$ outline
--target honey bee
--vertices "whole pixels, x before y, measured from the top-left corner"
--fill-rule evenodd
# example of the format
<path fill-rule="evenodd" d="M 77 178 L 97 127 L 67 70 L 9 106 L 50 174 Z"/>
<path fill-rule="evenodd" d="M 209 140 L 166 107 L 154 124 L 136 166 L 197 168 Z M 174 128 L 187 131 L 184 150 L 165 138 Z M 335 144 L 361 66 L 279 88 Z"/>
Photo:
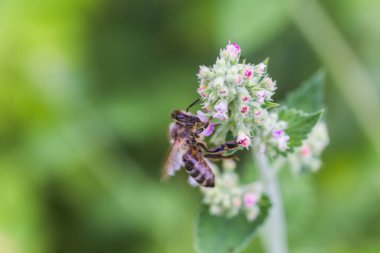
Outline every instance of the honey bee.
<path fill-rule="evenodd" d="M 175 174 L 181 167 L 184 167 L 189 176 L 189 180 L 193 180 L 203 187 L 214 187 L 215 183 L 215 176 L 209 165 L 207 158 L 214 159 L 228 159 L 234 157 L 233 155 L 223 155 L 223 151 L 234 149 L 239 145 L 236 141 L 229 141 L 209 150 L 200 140 L 200 134 L 207 128 L 209 124 L 208 122 L 204 123 L 196 116 L 187 111 L 176 110 L 171 113 L 171 117 L 176 121 L 170 125 L 169 135 L 171 146 L 163 171 L 163 177 L 164 179 Z"/>

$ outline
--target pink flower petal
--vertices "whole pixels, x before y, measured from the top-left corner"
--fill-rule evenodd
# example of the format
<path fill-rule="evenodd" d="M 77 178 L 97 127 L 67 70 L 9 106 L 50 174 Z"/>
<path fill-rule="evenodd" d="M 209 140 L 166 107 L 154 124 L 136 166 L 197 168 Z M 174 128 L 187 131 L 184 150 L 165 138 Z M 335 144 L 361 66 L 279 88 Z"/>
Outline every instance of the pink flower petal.
<path fill-rule="evenodd" d="M 250 208 L 252 207 L 256 204 L 257 200 L 257 195 L 253 192 L 249 192 L 244 195 L 244 198 L 243 203 L 244 201 L 244 205 L 246 208 Z"/>

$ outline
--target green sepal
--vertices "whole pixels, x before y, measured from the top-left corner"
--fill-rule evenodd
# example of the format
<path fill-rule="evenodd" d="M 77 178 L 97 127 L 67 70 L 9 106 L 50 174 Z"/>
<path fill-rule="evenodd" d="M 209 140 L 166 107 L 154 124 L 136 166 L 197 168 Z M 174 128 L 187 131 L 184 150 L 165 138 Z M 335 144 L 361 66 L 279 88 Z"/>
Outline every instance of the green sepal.
<path fill-rule="evenodd" d="M 267 66 L 268 66 L 269 62 L 269 57 L 268 57 L 262 62 Z"/>
<path fill-rule="evenodd" d="M 279 105 L 278 103 L 274 103 L 269 101 L 265 101 L 262 107 L 265 109 L 269 109 L 271 108 L 278 107 Z"/>

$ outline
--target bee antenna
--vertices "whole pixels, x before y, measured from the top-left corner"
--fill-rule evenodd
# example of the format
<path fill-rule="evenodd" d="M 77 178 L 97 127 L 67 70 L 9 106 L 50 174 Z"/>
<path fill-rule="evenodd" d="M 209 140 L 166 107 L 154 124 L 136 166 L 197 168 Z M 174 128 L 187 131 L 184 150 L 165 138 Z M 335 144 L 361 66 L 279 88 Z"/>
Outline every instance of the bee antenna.
<path fill-rule="evenodd" d="M 188 112 L 190 108 L 199 102 L 200 102 L 200 98 L 199 98 L 192 103 L 186 108 L 186 112 Z"/>

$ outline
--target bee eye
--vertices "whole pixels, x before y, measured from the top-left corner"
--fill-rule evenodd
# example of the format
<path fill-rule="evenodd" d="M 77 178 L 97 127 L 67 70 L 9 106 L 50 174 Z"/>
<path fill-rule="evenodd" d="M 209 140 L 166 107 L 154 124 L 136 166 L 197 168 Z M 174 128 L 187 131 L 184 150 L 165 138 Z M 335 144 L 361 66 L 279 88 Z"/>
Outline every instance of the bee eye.
<path fill-rule="evenodd" d="M 181 121 L 186 121 L 187 120 L 187 116 L 186 118 L 183 114 L 179 114 L 177 115 L 176 116 L 176 120 Z"/>

